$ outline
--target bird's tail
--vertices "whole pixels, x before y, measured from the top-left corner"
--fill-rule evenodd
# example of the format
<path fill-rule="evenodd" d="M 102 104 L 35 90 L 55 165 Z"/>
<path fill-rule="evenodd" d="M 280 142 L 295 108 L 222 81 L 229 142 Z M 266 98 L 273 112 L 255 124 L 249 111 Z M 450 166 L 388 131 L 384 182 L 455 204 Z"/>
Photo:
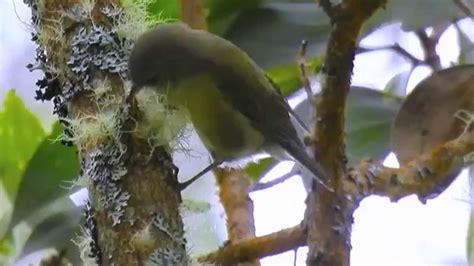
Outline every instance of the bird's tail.
<path fill-rule="evenodd" d="M 329 180 L 329 176 L 321 164 L 317 161 L 309 156 L 305 151 L 303 146 L 293 142 L 289 141 L 281 145 L 285 147 L 283 147 L 288 153 L 292 157 L 300 164 L 313 174 L 314 179 L 323 186 L 330 191 L 334 191 L 328 184 Z"/>

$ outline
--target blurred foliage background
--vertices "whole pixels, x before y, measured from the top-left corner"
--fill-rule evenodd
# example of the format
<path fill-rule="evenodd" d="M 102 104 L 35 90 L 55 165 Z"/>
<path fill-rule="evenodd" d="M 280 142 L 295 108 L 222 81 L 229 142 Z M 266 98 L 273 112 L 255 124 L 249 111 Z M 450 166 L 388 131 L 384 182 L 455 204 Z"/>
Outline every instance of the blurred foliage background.
<path fill-rule="evenodd" d="M 409 88 L 413 88 L 419 79 L 420 69 L 426 75 L 433 70 L 427 62 L 420 40 L 416 40 L 417 33 L 424 32 L 428 37 L 438 33 L 441 41 L 446 33 L 450 36 L 448 47 L 459 50 L 457 57 L 440 65 L 444 68 L 454 65 L 474 63 L 474 24 L 471 11 L 474 7 L 474 1 L 404 0 L 388 1 L 387 6 L 367 22 L 361 35 L 359 59 L 355 61 L 355 79 L 363 71 L 366 80 L 375 79 L 374 83 L 358 84 L 350 92 L 347 114 L 347 147 L 349 164 L 353 165 L 363 159 L 384 160 L 391 151 L 390 140 L 391 125 Z M 56 122 L 46 131 L 41 122 L 42 117 L 32 113 L 15 91 L 5 87 L 9 78 L 3 77 L 0 84 L 3 99 L 0 108 L 0 265 L 7 265 L 34 251 L 50 248 L 61 250 L 66 249 L 73 260 L 77 262 L 77 254 L 70 239 L 79 232 L 82 210 L 70 200 L 69 195 L 75 190 L 70 187 L 79 173 L 79 162 L 74 148 L 61 145 L 60 138 L 63 128 Z M 317 94 L 319 86 L 318 72 L 321 67 L 331 26 L 327 17 L 314 1 L 294 0 L 205 0 L 209 30 L 231 41 L 248 53 L 270 76 L 290 99 L 297 99 L 296 110 L 309 124 L 311 119 L 310 104 L 305 100 L 296 56 L 302 40 L 307 40 L 306 62 L 310 71 L 310 80 Z M 179 1 L 151 0 L 148 8 L 150 13 L 173 19 L 179 19 Z M 271 160 L 264 160 L 259 164 L 250 165 L 247 170 L 256 181 L 274 165 Z M 370 72 L 370 68 L 358 67 L 368 63 L 374 68 L 384 60 L 390 60 L 392 68 L 386 69 L 383 78 Z M 9 48 L 5 34 L 1 34 L 0 45 L 4 47 L 0 54 Z M 19 17 L 1 17 L 0 25 L 6 25 Z M 26 89 L 30 99 L 34 97 L 34 85 Z M 12 73 L 16 70 L 3 67 L 1 74 Z M 18 16 L 28 22 L 26 13 Z M 435 50 L 441 56 L 447 51 Z M 24 5 L 19 1 L 15 1 L 14 5 Z M 386 59 L 372 60 L 378 56 Z M 468 255 L 472 252 L 469 244 Z M 16 75 L 15 79 L 25 79 Z M 369 53 L 371 57 L 362 57 Z"/>

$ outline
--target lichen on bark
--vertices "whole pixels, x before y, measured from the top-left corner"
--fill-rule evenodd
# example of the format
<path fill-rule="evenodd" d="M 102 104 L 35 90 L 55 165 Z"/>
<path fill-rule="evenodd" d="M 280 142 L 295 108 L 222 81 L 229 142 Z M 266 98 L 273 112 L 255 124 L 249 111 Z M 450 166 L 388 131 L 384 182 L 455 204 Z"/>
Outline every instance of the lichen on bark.
<path fill-rule="evenodd" d="M 150 145 L 146 136 L 138 134 L 135 127 L 140 121 L 136 110 L 124 104 L 130 85 L 128 81 L 128 57 L 135 38 L 153 23 L 147 20 L 146 4 L 121 1 L 86 0 L 82 1 L 31 0 L 26 2 L 32 9 L 33 40 L 38 44 L 36 60 L 38 64 L 29 66 L 30 70 L 41 69 L 45 76 L 37 83 L 39 87 L 36 93 L 38 100 L 52 100 L 55 104 L 54 111 L 59 117 L 66 129 L 64 136 L 66 142 L 77 146 L 81 161 L 81 177 L 89 192 L 84 229 L 85 234 L 78 241 L 84 260 L 98 264 L 135 265 L 173 263 L 187 263 L 189 259 L 183 234 L 183 223 L 179 213 L 181 198 L 177 180 L 177 171 L 166 149 Z"/>

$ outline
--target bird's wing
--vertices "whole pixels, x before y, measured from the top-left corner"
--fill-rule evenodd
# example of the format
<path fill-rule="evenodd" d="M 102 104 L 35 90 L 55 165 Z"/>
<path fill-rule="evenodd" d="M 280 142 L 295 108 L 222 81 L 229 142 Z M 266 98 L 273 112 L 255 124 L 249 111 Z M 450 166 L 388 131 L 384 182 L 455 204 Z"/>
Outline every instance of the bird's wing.
<path fill-rule="evenodd" d="M 228 103 L 236 109 L 248 119 L 253 127 L 262 133 L 265 137 L 268 144 L 277 144 L 314 174 L 315 179 L 324 186 L 329 189 L 327 184 L 328 177 L 326 172 L 320 164 L 309 157 L 305 152 L 304 145 L 298 137 L 296 131 L 291 122 L 289 111 L 290 107 L 284 97 L 271 83 L 265 76 L 263 79 L 257 78 L 252 83 L 243 79 L 244 75 L 237 75 L 231 71 L 228 71 L 215 76 L 220 78 L 216 78 L 217 86 Z M 251 87 L 253 86 L 268 86 L 266 87 Z"/>
<path fill-rule="evenodd" d="M 243 76 L 228 69 L 225 73 L 219 73 L 217 80 L 217 85 L 226 99 L 228 103 L 245 116 L 250 122 L 252 126 L 264 134 L 268 141 L 281 144 L 286 142 L 290 142 L 303 148 L 303 144 L 298 137 L 296 131 L 291 122 L 289 112 L 290 107 L 285 99 L 266 77 L 264 73 L 260 70 L 262 76 L 250 81 Z"/>

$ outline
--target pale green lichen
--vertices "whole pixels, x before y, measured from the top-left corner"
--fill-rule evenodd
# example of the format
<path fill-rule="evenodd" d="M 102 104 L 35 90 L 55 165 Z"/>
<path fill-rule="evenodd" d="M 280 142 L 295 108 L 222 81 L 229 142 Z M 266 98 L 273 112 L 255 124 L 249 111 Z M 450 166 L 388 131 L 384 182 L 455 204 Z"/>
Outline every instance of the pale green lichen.
<path fill-rule="evenodd" d="M 183 250 L 179 248 L 173 247 L 175 248 L 164 247 L 166 248 L 159 248 L 153 251 L 150 255 L 148 259 L 145 264 L 147 266 L 176 265 L 193 265 L 187 253 Z"/>
<path fill-rule="evenodd" d="M 96 261 L 91 250 L 91 248 L 93 241 L 92 237 L 85 232 L 87 231 L 83 228 L 80 230 L 82 231 L 82 235 L 77 235 L 74 239 L 70 240 L 78 247 L 80 257 L 84 265 L 90 266 L 97 265 Z"/>
<path fill-rule="evenodd" d="M 143 112 L 143 121 L 138 122 L 137 129 L 138 133 L 143 137 L 148 139 L 150 144 L 152 147 L 161 146 L 167 147 L 169 151 L 177 151 L 188 152 L 188 139 L 190 135 L 190 131 L 186 126 L 188 121 L 189 121 L 187 113 L 183 110 L 171 107 L 166 103 L 166 97 L 158 93 L 152 89 L 144 89 L 138 93 L 136 97 L 139 109 Z"/>
<path fill-rule="evenodd" d="M 112 90 L 113 89 L 109 79 L 106 77 L 102 79 L 96 79 L 92 81 L 93 85 L 91 86 L 95 89 L 93 89 L 93 97 L 96 102 L 97 102 L 105 97 L 106 98 L 105 103 L 108 104 L 119 104 L 119 99 L 115 96 L 111 94 Z"/>
<path fill-rule="evenodd" d="M 117 111 L 112 109 L 107 110 L 102 110 L 93 115 L 84 115 L 78 118 L 63 118 L 61 119 L 69 124 L 68 129 L 73 132 L 73 136 L 63 136 L 66 141 L 70 141 L 74 143 L 79 147 L 83 147 L 87 144 L 96 144 L 100 143 L 106 139 L 111 138 L 118 143 L 120 138 L 118 117 Z"/>
<path fill-rule="evenodd" d="M 466 165 L 470 165 L 474 164 L 474 152 L 470 152 L 472 153 L 469 153 L 463 157 L 464 164 Z"/>
<path fill-rule="evenodd" d="M 82 174 L 83 175 L 78 175 L 74 180 L 68 181 L 63 181 L 64 185 L 61 185 L 61 188 L 65 189 L 73 193 L 75 188 L 86 188 L 90 187 L 91 183 L 91 182 L 90 178 L 86 175 Z"/>
<path fill-rule="evenodd" d="M 187 213 L 187 212 L 195 214 L 201 214 L 206 213 L 210 210 L 211 206 L 209 202 L 207 201 L 191 199 L 184 198 L 181 204 L 180 205 L 180 212 L 182 216 L 184 216 L 183 214 Z"/>
<path fill-rule="evenodd" d="M 470 131 L 468 130 L 472 130 L 471 128 L 473 124 L 474 120 L 474 113 L 470 111 L 466 110 L 458 110 L 454 115 L 454 117 L 458 119 L 464 123 L 464 127 L 463 132 L 459 135 L 462 136 Z M 471 152 L 463 157 L 464 164 L 469 165 L 474 164 L 474 152 Z"/>
<path fill-rule="evenodd" d="M 136 232 L 132 237 L 130 241 L 130 245 L 133 251 L 147 251 L 153 249 L 153 248 L 156 243 L 156 237 L 152 235 L 151 230 L 152 226 L 150 222 L 142 229 Z"/>
<path fill-rule="evenodd" d="M 474 121 L 474 113 L 470 111 L 461 109 L 455 112 L 454 117 L 460 120 L 465 124 L 464 129 L 461 135 L 462 135 L 468 132 Z"/>
<path fill-rule="evenodd" d="M 65 17 L 62 13 L 57 19 L 44 19 L 43 23 L 39 24 L 33 25 L 34 33 L 35 31 L 36 40 L 41 46 L 55 48 L 54 56 L 58 62 L 66 62 L 67 54 L 66 50 L 69 44 L 68 39 L 65 35 L 66 34 L 65 23 Z M 36 68 L 42 69 L 44 72 L 49 73 L 53 76 L 52 78 L 60 77 L 64 78 L 66 74 L 66 70 L 58 64 L 54 64 L 50 61 L 47 61 L 37 67 Z M 34 70 L 35 68 L 33 68 L 29 70 Z"/>
<path fill-rule="evenodd" d="M 148 29 L 153 26 L 167 21 L 168 19 L 162 18 L 161 14 L 155 15 L 150 15 L 147 11 L 148 6 L 154 1 L 150 0 L 141 0 L 137 1 L 129 0 L 121 0 L 121 6 L 123 11 L 118 14 L 118 16 L 114 23 L 114 28 L 119 36 L 131 40 L 135 40 Z"/>
<path fill-rule="evenodd" d="M 77 187 L 82 188 L 86 188 L 90 187 L 91 183 L 91 182 L 90 178 L 84 175 L 79 175 L 74 181 L 71 186 L 72 188 Z"/>
<path fill-rule="evenodd" d="M 94 0 L 84 0 L 80 1 L 80 7 L 82 7 L 83 11 L 87 14 L 92 22 L 93 22 L 92 15 L 92 11 L 94 10 L 96 3 L 96 1 Z"/>
<path fill-rule="evenodd" d="M 122 100 L 119 96 L 109 93 L 112 89 L 110 82 L 106 79 L 92 81 L 94 89 L 93 97 L 91 97 L 97 107 L 97 111 L 93 114 L 83 114 L 73 118 L 61 118 L 62 122 L 66 122 L 67 128 L 73 134 L 60 136 L 66 141 L 70 141 L 74 143 L 80 148 L 84 147 L 84 145 L 96 144 L 101 143 L 106 140 L 111 140 L 117 145 L 118 145 L 122 155 L 125 151 L 125 147 L 120 140 L 122 132 L 121 133 L 122 115 L 120 105 Z"/>

